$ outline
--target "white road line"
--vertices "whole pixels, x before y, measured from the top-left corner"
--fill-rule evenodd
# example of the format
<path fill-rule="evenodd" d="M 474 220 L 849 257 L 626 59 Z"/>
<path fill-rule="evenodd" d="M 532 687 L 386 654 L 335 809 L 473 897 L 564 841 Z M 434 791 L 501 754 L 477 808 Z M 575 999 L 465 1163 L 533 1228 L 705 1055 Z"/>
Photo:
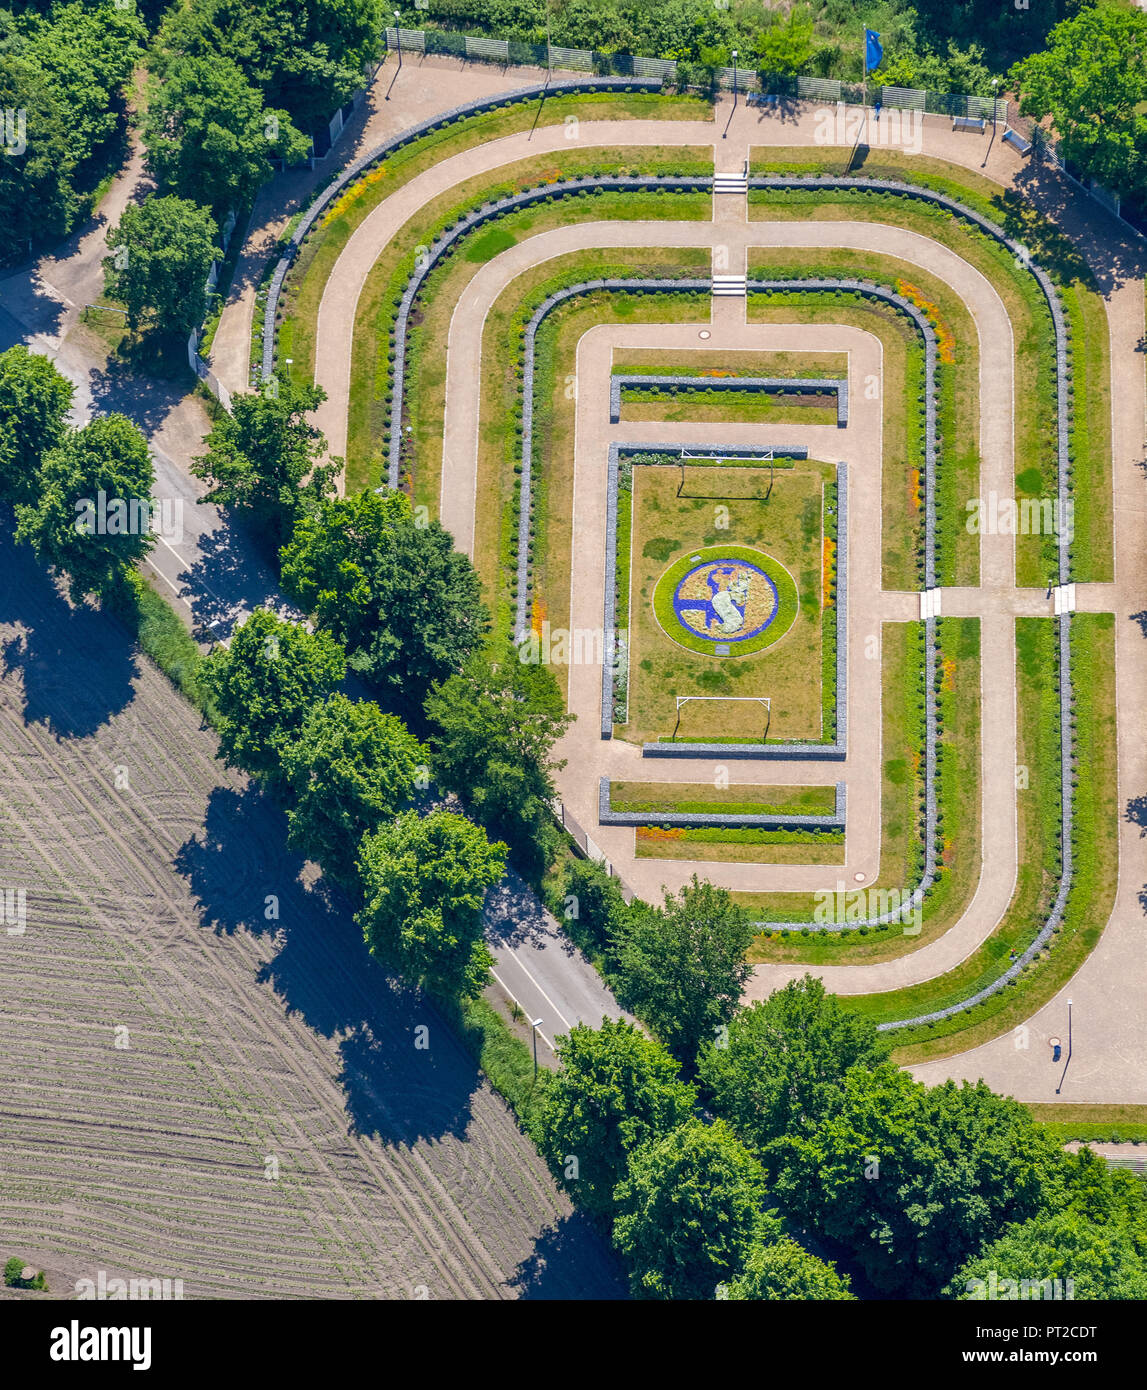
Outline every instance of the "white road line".
<path fill-rule="evenodd" d="M 495 969 L 491 968 L 491 975 L 517 1005 L 525 1011 L 528 1018 L 529 1012 L 522 1002 L 512 991 Z M 556 1050 L 551 1042 L 542 1030 L 537 1028 L 538 1035 L 549 1049 L 556 1055 Z"/>

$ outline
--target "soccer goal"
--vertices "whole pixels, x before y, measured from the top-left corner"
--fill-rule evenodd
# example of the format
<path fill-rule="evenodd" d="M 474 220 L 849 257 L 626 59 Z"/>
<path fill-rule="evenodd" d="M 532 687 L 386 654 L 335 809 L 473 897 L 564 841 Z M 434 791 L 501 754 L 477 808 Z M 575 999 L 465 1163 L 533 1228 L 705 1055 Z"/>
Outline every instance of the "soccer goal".
<path fill-rule="evenodd" d="M 776 461 L 771 450 L 759 457 L 747 458 L 682 452 L 678 459 L 680 474 L 676 497 L 688 499 L 768 501 L 774 485 Z"/>
<path fill-rule="evenodd" d="M 767 741 L 771 719 L 771 698 L 751 696 L 720 696 L 680 695 L 675 697 L 676 705 L 676 722 L 670 741 L 676 741 L 682 720 L 682 709 L 691 703 L 714 704 L 735 704 L 740 705 L 757 704 L 763 708 L 763 729 L 760 740 L 762 743 Z M 689 738 L 685 741 L 695 741 Z"/>

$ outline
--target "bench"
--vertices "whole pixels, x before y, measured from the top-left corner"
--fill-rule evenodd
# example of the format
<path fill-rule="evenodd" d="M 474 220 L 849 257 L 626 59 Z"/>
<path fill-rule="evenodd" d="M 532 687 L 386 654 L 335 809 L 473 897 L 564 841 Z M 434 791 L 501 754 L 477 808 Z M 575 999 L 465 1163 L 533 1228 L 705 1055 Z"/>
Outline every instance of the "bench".
<path fill-rule="evenodd" d="M 984 118 L 980 118 L 964 116 L 953 116 L 952 121 L 952 130 L 972 130 L 983 133 L 986 128 L 986 122 Z"/>
<path fill-rule="evenodd" d="M 748 105 L 777 105 L 781 97 L 777 94 L 749 94 L 748 99 Z"/>
<path fill-rule="evenodd" d="M 1031 143 L 1023 138 L 1018 132 L 1013 129 L 1009 128 L 1005 131 L 1004 140 L 1013 145 L 1021 155 L 1027 155 L 1031 149 Z"/>

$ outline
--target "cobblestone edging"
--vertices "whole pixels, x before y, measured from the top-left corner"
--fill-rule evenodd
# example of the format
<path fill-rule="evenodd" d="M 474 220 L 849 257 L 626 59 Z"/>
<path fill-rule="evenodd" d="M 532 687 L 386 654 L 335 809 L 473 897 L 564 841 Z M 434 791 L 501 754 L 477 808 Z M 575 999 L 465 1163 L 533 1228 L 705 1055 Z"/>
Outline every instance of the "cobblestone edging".
<path fill-rule="evenodd" d="M 622 390 L 633 388 L 669 388 L 672 392 L 737 391 L 766 394 L 790 393 L 807 395 L 828 394 L 836 396 L 837 428 L 846 428 L 848 420 L 848 380 L 833 378 L 764 378 L 756 377 L 722 378 L 616 373 L 610 377 L 610 423 L 620 423 Z"/>
<path fill-rule="evenodd" d="M 318 192 L 292 234 L 274 272 L 268 291 L 262 335 L 262 378 L 273 376 L 275 358 L 277 309 L 285 277 L 304 240 L 321 214 L 338 195 L 365 172 L 398 150 L 434 132 L 469 116 L 543 97 L 617 91 L 660 92 L 661 80 L 637 78 L 588 78 L 579 80 L 533 84 L 457 106 L 406 129 L 391 139 L 373 148 L 346 167 L 338 177 Z"/>
<path fill-rule="evenodd" d="M 663 826 L 674 828 L 754 828 L 774 830 L 795 829 L 841 831 L 845 830 L 846 786 L 843 781 L 836 781 L 834 811 L 827 814 L 744 813 L 740 814 L 675 812 L 669 811 L 643 812 L 613 811 L 611 801 L 611 778 L 602 775 L 599 782 L 599 824 L 622 827 Z"/>

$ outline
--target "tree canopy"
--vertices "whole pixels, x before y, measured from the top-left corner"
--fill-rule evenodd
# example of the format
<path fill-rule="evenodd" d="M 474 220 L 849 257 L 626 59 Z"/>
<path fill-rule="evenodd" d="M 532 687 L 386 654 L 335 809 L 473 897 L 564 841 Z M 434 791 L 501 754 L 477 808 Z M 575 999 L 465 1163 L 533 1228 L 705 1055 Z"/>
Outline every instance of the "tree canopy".
<path fill-rule="evenodd" d="M 136 425 L 121 414 L 97 417 L 81 429 L 67 431 L 43 457 L 32 502 L 17 505 L 17 540 L 30 543 L 40 559 L 66 576 L 72 599 L 104 592 L 156 544 L 151 527 L 151 493 L 154 481 L 153 464 L 147 441 Z"/>
<path fill-rule="evenodd" d="M 874 1067 L 887 1058 L 889 1047 L 872 1023 L 845 1009 L 835 995 L 827 994 L 821 981 L 808 975 L 771 994 L 768 999 L 738 1010 L 730 1021 L 727 1040 L 709 1041 L 700 1054 L 698 1066 L 700 1084 L 713 1109 L 724 1117 L 752 1151 L 763 1152 L 772 1140 L 801 1129 L 823 1117 L 839 1098 L 839 1084 L 850 1066 Z"/>
<path fill-rule="evenodd" d="M 350 666 L 374 686 L 382 702 L 407 714 L 418 713 L 432 684 L 457 672 L 483 640 L 490 621 L 481 602 L 481 586 L 468 558 L 454 549 L 450 535 L 436 522 L 418 526 L 405 494 L 369 491 L 328 501 L 299 517 L 293 536 L 281 552 L 283 585 L 300 606 L 346 645 Z"/>
<path fill-rule="evenodd" d="M 27 502 L 31 500 L 44 454 L 63 439 L 66 417 L 72 405 L 73 388 L 44 355 L 31 353 L 24 345 L 16 345 L 0 355 L 0 497 L 10 502 Z"/>
<path fill-rule="evenodd" d="M 672 1300 L 716 1298 L 719 1287 L 739 1271 L 756 1238 L 774 1238 L 781 1232 L 778 1218 L 761 1210 L 768 1194 L 762 1169 L 721 1120 L 709 1125 L 692 1118 L 663 1137 L 642 1148 L 632 1155 L 628 1176 L 618 1185 L 614 1241 L 629 1265 L 631 1289 L 635 1297 Z"/>
<path fill-rule="evenodd" d="M 728 892 L 695 877 L 677 896 L 667 894 L 662 910 L 635 901 L 626 914 L 614 950 L 623 1002 L 644 1021 L 680 1060 L 692 1063 L 699 1047 L 715 1038 L 719 1028 L 729 1022 L 752 968 L 744 958 L 754 933 L 746 912 L 735 904 Z"/>
<path fill-rule="evenodd" d="M 283 620 L 267 609 L 258 608 L 234 634 L 228 647 L 218 647 L 205 658 L 202 679 L 217 708 L 221 754 L 228 765 L 256 775 L 279 776 L 287 750 L 296 741 L 314 706 L 332 693 L 345 676 L 346 665 L 343 650 L 328 633 L 309 633 L 301 624 Z"/>
<path fill-rule="evenodd" d="M 407 978 L 444 997 L 476 997 L 487 984 L 493 959 L 483 939 L 483 906 L 487 889 L 503 877 L 507 846 L 489 841 L 482 829 L 464 817 L 446 810 L 436 810 L 424 816 L 409 810 L 364 839 L 360 848 L 359 871 L 364 904 L 357 918 L 370 951 Z"/>
<path fill-rule="evenodd" d="M 627 1022 L 603 1019 L 598 1030 L 579 1024 L 556 1044 L 561 1067 L 547 1088 L 540 1120 L 542 1149 L 567 1185 L 577 1204 L 600 1216 L 612 1215 L 614 1189 L 626 1173 L 629 1155 L 643 1144 L 665 1135 L 691 1116 L 696 1097 L 693 1088 L 680 1080 L 676 1063 L 661 1046 Z M 571 1160 L 576 1163 L 576 1171 L 570 1174 Z"/>
<path fill-rule="evenodd" d="M 298 734 L 283 750 L 283 774 L 290 787 L 292 803 L 288 811 L 288 829 L 291 846 L 322 865 L 325 871 L 345 883 L 353 879 L 360 840 L 409 804 L 427 760 L 426 750 L 395 716 L 383 713 L 373 701 L 351 700 L 338 692 L 311 710 Z"/>
<path fill-rule="evenodd" d="M 790 1237 L 782 1236 L 776 1240 L 759 1242 L 750 1250 L 742 1271 L 728 1286 L 725 1296 L 729 1301 L 854 1301 L 848 1277 L 840 1275 L 832 1264 L 816 1257 Z"/>
<path fill-rule="evenodd" d="M 206 452 L 192 460 L 192 474 L 210 484 L 205 500 L 240 509 L 255 531 L 271 537 L 277 547 L 288 537 L 306 507 L 314 508 L 332 492 L 342 459 L 321 463 L 327 445 L 323 433 L 306 418 L 327 396 L 321 387 L 296 384 L 276 377 L 260 391 L 233 396 L 231 412 L 221 412 L 205 440 Z"/>
<path fill-rule="evenodd" d="M 145 325 L 162 333 L 186 335 L 202 318 L 206 304 L 205 284 L 212 262 L 220 253 L 217 243 L 217 227 L 211 215 L 196 203 L 178 196 L 151 197 L 124 210 L 119 225 L 109 232 L 107 242 L 111 254 L 104 260 L 106 292 L 126 305 L 128 325 L 134 332 Z"/>

